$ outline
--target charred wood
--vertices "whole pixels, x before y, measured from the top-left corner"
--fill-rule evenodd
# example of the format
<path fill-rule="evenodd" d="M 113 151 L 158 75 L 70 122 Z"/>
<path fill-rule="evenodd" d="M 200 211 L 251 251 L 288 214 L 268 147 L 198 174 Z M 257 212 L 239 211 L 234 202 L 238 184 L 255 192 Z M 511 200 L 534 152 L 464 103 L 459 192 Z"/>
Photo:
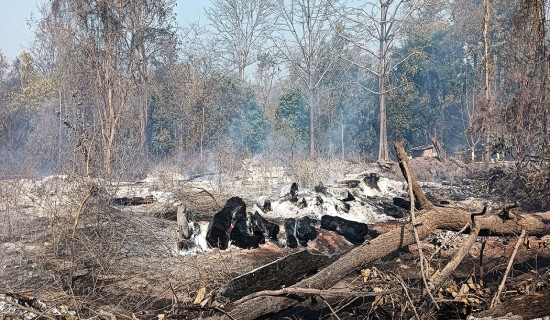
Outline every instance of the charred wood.
<path fill-rule="evenodd" d="M 394 197 L 393 200 L 393 205 L 397 206 L 408 211 L 410 211 L 410 201 L 399 197 Z M 415 209 L 418 210 L 420 209 L 417 203 L 415 201 Z"/>
<path fill-rule="evenodd" d="M 322 181 L 321 183 L 320 181 L 319 184 L 314 188 L 315 192 L 322 194 L 325 196 L 327 195 L 327 187 L 323 185 Z"/>
<path fill-rule="evenodd" d="M 218 290 L 218 295 L 233 301 L 255 292 L 263 290 L 275 290 L 280 289 L 285 286 L 290 286 L 303 279 L 306 275 L 310 275 L 326 264 L 328 257 L 324 255 L 303 250 L 280 259 L 249 272 L 232 279 L 228 284 Z"/>
<path fill-rule="evenodd" d="M 335 216 L 325 215 L 321 217 L 321 228 L 326 230 L 333 231 L 342 236 L 347 240 L 355 245 L 359 245 L 363 243 L 369 233 L 369 229 L 367 225 L 363 223 L 347 220 L 343 218 Z"/>
<path fill-rule="evenodd" d="M 277 238 L 280 228 L 276 223 L 271 222 L 267 220 L 263 217 L 256 211 L 250 218 L 251 222 L 251 227 L 254 234 L 261 233 L 265 235 L 266 234 L 269 239 L 274 242 L 277 242 Z"/>
<path fill-rule="evenodd" d="M 263 212 L 268 212 L 272 210 L 272 207 L 270 199 L 265 199 L 262 207 Z"/>
<path fill-rule="evenodd" d="M 149 195 L 145 197 L 122 197 L 114 198 L 112 202 L 116 205 L 127 206 L 133 206 L 146 204 L 150 204 L 155 202 L 153 195 Z"/>
<path fill-rule="evenodd" d="M 243 249 L 257 248 L 260 244 L 265 243 L 265 238 L 262 232 L 259 230 L 250 234 L 248 230 L 248 222 L 246 210 L 246 207 L 243 207 L 243 209 L 239 209 L 234 215 L 232 222 L 232 227 L 230 232 L 230 236 L 231 244 Z"/>
<path fill-rule="evenodd" d="M 294 203 L 298 202 L 298 195 L 297 197 L 298 190 L 298 186 L 296 182 L 292 183 L 292 184 L 290 188 L 290 191 L 288 196 L 289 200 L 290 201 Z"/>
<path fill-rule="evenodd" d="M 358 188 L 360 184 L 360 180 L 352 179 L 348 179 L 344 180 L 340 180 L 336 182 L 341 185 L 344 185 L 345 187 L 355 189 L 353 188 Z"/>
<path fill-rule="evenodd" d="M 366 176 L 363 178 L 363 182 L 372 189 L 379 190 L 378 182 L 380 179 L 378 173 L 370 173 L 370 174 Z"/>
<path fill-rule="evenodd" d="M 378 205 L 381 209 L 383 213 L 389 216 L 396 218 L 402 218 L 404 217 L 404 213 L 402 209 L 400 207 L 388 202 L 384 201 L 379 201 Z M 410 208 L 410 203 L 409 206 Z"/>
<path fill-rule="evenodd" d="M 285 231 L 286 239 L 286 243 L 287 247 L 291 248 L 295 248 L 299 245 L 298 244 L 295 234 L 296 219 L 292 218 L 286 218 L 284 222 Z"/>
<path fill-rule="evenodd" d="M 246 218 L 246 206 L 243 200 L 238 197 L 233 197 L 228 200 L 222 210 L 216 213 L 213 217 L 209 225 L 206 240 L 211 247 L 216 247 L 224 250 L 228 248 L 230 229 L 233 215 L 238 212 L 244 212 Z"/>
<path fill-rule="evenodd" d="M 347 194 L 346 198 L 342 199 L 341 201 L 345 202 L 354 201 L 356 200 L 354 196 L 348 191 Z"/>
<path fill-rule="evenodd" d="M 313 224 L 312 220 L 306 216 L 305 217 L 298 219 L 296 223 L 296 237 L 300 244 L 302 246 L 306 247 L 308 242 L 309 241 L 313 240 L 317 237 L 318 233 L 312 224 Z"/>

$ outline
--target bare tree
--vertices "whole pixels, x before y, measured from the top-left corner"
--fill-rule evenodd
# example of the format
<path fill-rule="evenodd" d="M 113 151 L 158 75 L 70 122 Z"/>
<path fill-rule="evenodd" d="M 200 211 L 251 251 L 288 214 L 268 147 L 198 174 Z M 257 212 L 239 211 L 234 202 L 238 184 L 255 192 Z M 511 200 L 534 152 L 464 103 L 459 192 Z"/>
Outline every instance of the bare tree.
<path fill-rule="evenodd" d="M 402 61 L 393 62 L 390 58 L 390 51 L 403 29 L 404 25 L 419 7 L 421 0 L 408 1 L 404 0 L 377 0 L 375 1 L 356 1 L 352 5 L 341 10 L 342 17 L 347 20 L 349 35 L 343 33 L 339 34 L 352 43 L 370 58 L 374 58 L 374 67 L 369 63 L 358 61 L 353 62 L 376 76 L 378 80 L 378 88 L 371 91 L 377 94 L 379 98 L 379 108 L 380 126 L 378 160 L 383 161 L 389 160 L 389 152 L 387 131 L 386 104 L 387 93 L 390 89 L 388 85 L 388 77 L 393 67 Z"/>
<path fill-rule="evenodd" d="M 128 60 L 133 63 L 130 70 L 135 83 L 139 92 L 137 99 L 141 149 L 147 154 L 146 131 L 148 120 L 148 101 L 150 93 L 154 84 L 150 76 L 150 67 L 160 63 L 165 64 L 173 65 L 175 61 L 177 40 L 175 30 L 172 19 L 171 11 L 175 1 L 171 0 L 153 1 L 149 1 L 142 0 L 128 2 L 128 18 L 125 23 L 129 37 L 126 38 L 128 49 Z"/>
<path fill-rule="evenodd" d="M 485 82 L 485 100 L 486 106 L 487 118 L 492 118 L 492 103 L 490 85 L 490 68 L 489 43 L 489 36 L 490 10 L 489 1 L 485 0 L 483 2 L 484 9 L 483 26 L 484 52 L 484 60 Z M 490 160 L 491 153 L 490 142 L 490 132 L 491 130 L 489 122 L 485 124 L 490 127 L 485 128 L 485 154 L 484 161 L 487 166 Z"/>
<path fill-rule="evenodd" d="M 332 62 L 339 58 L 335 52 L 326 53 L 325 48 L 333 33 L 330 27 L 330 19 L 333 15 L 332 8 L 338 0 L 293 0 L 287 1 L 279 0 L 276 7 L 278 15 L 281 21 L 281 31 L 275 42 L 281 54 L 302 82 L 306 89 L 310 116 L 310 157 L 315 156 L 315 111 L 316 107 L 315 94 Z"/>
<path fill-rule="evenodd" d="M 264 46 L 268 35 L 271 33 L 273 27 L 272 14 L 272 0 L 213 0 L 211 7 L 205 8 L 205 13 L 211 24 L 216 31 L 216 36 L 218 43 L 218 48 L 221 52 L 221 57 L 237 68 L 241 81 L 245 81 L 245 68 L 256 61 L 256 56 Z"/>
<path fill-rule="evenodd" d="M 51 6 L 44 11 L 43 24 L 47 27 L 43 30 L 55 38 L 53 52 L 57 53 L 53 58 L 58 67 L 76 71 L 84 85 L 79 88 L 67 88 L 75 93 L 82 89 L 81 95 L 88 97 L 86 102 L 93 105 L 93 111 L 88 120 L 98 132 L 101 150 L 102 168 L 107 175 L 111 175 L 115 150 L 115 143 L 118 137 L 122 119 L 130 119 L 132 98 L 137 91 L 141 92 L 141 132 L 143 136 L 146 119 L 147 91 L 141 90 L 148 85 L 148 67 L 152 62 L 153 57 L 158 60 L 162 57 L 166 57 L 165 52 L 160 52 L 160 42 L 164 48 L 174 47 L 174 40 L 169 21 L 172 15 L 173 1 L 163 0 L 128 2 L 109 0 L 79 1 L 57 0 L 51 2 Z"/>

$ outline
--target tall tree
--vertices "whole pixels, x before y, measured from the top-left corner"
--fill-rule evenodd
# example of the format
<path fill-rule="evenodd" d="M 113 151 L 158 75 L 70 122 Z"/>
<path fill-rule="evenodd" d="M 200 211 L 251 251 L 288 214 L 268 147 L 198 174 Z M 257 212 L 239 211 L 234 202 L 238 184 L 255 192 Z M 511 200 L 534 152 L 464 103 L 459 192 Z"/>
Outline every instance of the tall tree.
<path fill-rule="evenodd" d="M 378 80 L 378 86 L 373 91 L 379 96 L 379 120 L 380 124 L 378 161 L 389 161 L 389 151 L 387 129 L 387 94 L 390 89 L 388 85 L 388 77 L 394 65 L 402 61 L 391 62 L 390 51 L 396 44 L 405 24 L 420 5 L 420 0 L 409 1 L 405 0 L 377 0 L 368 2 L 360 1 L 355 1 L 349 6 L 341 10 L 341 14 L 348 22 L 349 34 L 340 33 L 369 57 L 362 61 L 352 61 L 375 75 Z M 374 63 L 370 62 L 374 59 Z"/>
<path fill-rule="evenodd" d="M 275 40 L 281 54 L 289 64 L 295 74 L 305 87 L 310 116 L 310 140 L 310 157 L 315 156 L 315 112 L 316 108 L 315 95 L 318 88 L 328 69 L 339 56 L 334 52 L 327 53 L 323 49 L 333 33 L 330 27 L 330 19 L 333 15 L 333 7 L 338 0 L 277 0 L 276 10 L 281 22 L 281 31 Z"/>
<path fill-rule="evenodd" d="M 91 119 L 100 136 L 101 159 L 103 170 L 107 175 L 111 175 L 115 152 L 115 144 L 118 138 L 121 121 L 137 105 L 136 109 L 141 110 L 142 123 L 147 114 L 146 110 L 147 102 L 144 91 L 140 91 L 135 88 L 143 88 L 148 81 L 148 68 L 153 62 L 159 63 L 169 50 L 163 51 L 158 48 L 174 48 L 174 35 L 171 24 L 174 2 L 169 0 L 141 0 L 137 1 L 99 0 L 86 1 L 82 0 L 53 0 L 43 14 L 44 31 L 55 38 L 53 51 L 57 53 L 54 58 L 58 67 L 76 70 L 85 85 L 80 87 L 69 84 L 69 91 L 81 93 L 93 106 Z M 131 97 L 141 92 L 142 101 L 136 103 Z M 142 124 L 140 132 L 143 137 L 146 125 Z"/>
<path fill-rule="evenodd" d="M 273 27 L 272 14 L 272 0 L 213 0 L 210 7 L 205 9 L 206 15 L 212 26 L 216 32 L 216 37 L 218 41 L 218 48 L 221 52 L 221 57 L 226 60 L 238 70 L 239 77 L 243 82 L 245 79 L 245 68 L 255 62 L 257 55 L 265 45 L 267 37 L 271 32 Z"/>
<path fill-rule="evenodd" d="M 133 63 L 131 70 L 133 80 L 137 87 L 138 93 L 133 103 L 137 105 L 140 133 L 140 147 L 147 155 L 146 130 L 148 123 L 148 114 L 149 98 L 155 85 L 150 72 L 151 67 L 162 65 L 167 66 L 173 66 L 175 62 L 177 39 L 172 8 L 175 2 L 171 0 L 154 1 L 148 0 L 127 2 L 128 18 L 125 24 L 128 34 L 129 47 L 128 54 L 129 61 Z"/>

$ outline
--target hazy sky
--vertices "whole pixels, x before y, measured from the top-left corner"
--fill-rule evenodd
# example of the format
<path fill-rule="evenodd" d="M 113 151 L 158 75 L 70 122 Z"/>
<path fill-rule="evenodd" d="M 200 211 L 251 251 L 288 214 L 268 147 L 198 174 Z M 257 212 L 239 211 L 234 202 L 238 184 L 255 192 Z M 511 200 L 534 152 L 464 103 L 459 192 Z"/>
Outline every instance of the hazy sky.
<path fill-rule="evenodd" d="M 28 24 L 32 13 L 35 19 L 39 18 L 38 11 L 39 4 L 50 0 L 0 0 L 0 51 L 4 53 L 8 59 L 12 60 L 24 50 L 28 48 L 30 42 L 33 40 L 34 34 Z M 182 26 L 186 25 L 200 18 L 201 24 L 206 22 L 202 14 L 203 8 L 210 2 L 203 0 L 177 0 L 175 11 L 177 15 L 178 23 Z"/>

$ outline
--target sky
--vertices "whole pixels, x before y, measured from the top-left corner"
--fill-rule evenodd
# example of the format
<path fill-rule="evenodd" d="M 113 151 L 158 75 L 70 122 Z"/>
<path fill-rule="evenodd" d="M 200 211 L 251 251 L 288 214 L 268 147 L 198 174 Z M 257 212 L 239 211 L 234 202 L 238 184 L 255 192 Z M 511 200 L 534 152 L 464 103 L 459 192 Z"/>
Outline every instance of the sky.
<path fill-rule="evenodd" d="M 34 20 L 39 18 L 39 9 L 40 4 L 50 0 L 0 0 L 0 50 L 10 61 L 15 59 L 20 53 L 28 48 L 34 37 L 34 33 L 28 22 L 34 15 Z M 177 21 L 180 26 L 184 26 L 199 19 L 201 23 L 205 23 L 203 8 L 210 2 L 203 0 L 177 0 L 174 10 L 177 16 Z"/>

